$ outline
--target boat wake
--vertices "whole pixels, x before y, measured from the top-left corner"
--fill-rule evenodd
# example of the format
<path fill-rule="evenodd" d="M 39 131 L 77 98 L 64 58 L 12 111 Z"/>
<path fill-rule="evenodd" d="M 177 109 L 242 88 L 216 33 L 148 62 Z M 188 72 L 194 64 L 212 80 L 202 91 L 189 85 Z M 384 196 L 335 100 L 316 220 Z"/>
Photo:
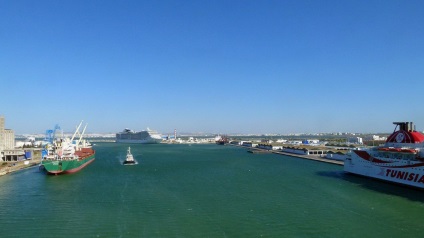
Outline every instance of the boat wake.
<path fill-rule="evenodd" d="M 138 163 L 135 159 L 134 162 L 135 163 L 125 163 L 125 161 L 122 162 L 122 165 L 138 165 Z"/>

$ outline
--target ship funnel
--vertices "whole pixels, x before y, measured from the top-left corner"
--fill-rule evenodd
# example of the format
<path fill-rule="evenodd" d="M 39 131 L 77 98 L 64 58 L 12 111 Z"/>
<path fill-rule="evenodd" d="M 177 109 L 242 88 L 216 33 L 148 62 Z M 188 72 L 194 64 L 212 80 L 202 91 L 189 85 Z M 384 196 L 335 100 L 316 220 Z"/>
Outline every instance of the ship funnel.
<path fill-rule="evenodd" d="M 409 130 L 407 131 L 414 131 L 414 127 L 413 122 L 409 122 Z"/>
<path fill-rule="evenodd" d="M 394 122 L 392 123 L 396 125 L 396 127 L 399 126 L 399 130 L 408 131 L 414 131 L 415 129 L 413 122 Z M 396 131 L 396 128 L 395 129 Z"/>

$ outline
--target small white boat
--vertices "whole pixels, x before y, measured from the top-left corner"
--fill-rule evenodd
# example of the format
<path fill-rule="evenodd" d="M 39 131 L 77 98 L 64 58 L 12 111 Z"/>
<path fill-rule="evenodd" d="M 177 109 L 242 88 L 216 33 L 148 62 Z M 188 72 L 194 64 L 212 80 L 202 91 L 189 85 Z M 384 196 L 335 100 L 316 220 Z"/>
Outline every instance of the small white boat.
<path fill-rule="evenodd" d="M 125 161 L 122 163 L 125 165 L 133 165 L 137 164 L 133 157 L 132 153 L 131 155 L 130 146 L 127 151 L 127 153 Z"/>

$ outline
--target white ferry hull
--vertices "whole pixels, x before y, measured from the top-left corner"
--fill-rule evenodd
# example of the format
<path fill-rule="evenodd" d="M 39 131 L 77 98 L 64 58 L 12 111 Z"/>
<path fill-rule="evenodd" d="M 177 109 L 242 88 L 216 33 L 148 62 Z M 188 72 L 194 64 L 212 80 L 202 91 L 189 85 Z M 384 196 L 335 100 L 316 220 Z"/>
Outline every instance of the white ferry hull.
<path fill-rule="evenodd" d="M 354 174 L 370 177 L 377 179 L 406 185 L 419 188 L 424 188 L 424 162 L 417 162 L 393 160 L 382 160 L 385 158 L 378 158 L 370 156 L 366 151 L 362 151 L 357 154 L 359 152 L 352 153 L 351 158 L 345 160 L 344 167 L 344 171 Z"/>

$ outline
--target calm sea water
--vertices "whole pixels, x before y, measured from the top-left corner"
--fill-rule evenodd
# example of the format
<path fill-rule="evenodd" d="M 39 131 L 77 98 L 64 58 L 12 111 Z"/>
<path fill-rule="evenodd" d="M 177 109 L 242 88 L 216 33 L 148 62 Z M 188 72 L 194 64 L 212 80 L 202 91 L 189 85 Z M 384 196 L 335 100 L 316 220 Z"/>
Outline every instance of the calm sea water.
<path fill-rule="evenodd" d="M 119 163 L 124 160 L 128 144 L 100 143 L 95 146 L 97 154 L 95 162 L 78 173 L 60 176 L 47 176 L 34 168 L 0 177 L 0 237 L 7 237 L 298 237 L 423 237 L 424 192 L 364 178 L 344 174 L 340 166 L 271 154 L 251 154 L 239 147 L 212 145 L 131 145 L 132 152 L 139 164 L 135 166 L 124 166 Z"/>

